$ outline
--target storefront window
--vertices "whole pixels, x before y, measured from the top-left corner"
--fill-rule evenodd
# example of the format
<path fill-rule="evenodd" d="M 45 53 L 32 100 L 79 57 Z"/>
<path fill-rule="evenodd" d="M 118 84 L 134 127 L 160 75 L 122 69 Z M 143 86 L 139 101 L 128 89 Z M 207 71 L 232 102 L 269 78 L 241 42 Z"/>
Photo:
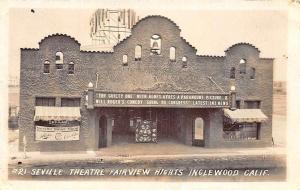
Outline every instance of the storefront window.
<path fill-rule="evenodd" d="M 62 98 L 61 101 L 61 106 L 64 107 L 80 107 L 80 98 Z"/>
<path fill-rule="evenodd" d="M 35 102 L 35 106 L 55 106 L 55 98 L 43 97 L 37 97 Z"/>
<path fill-rule="evenodd" d="M 250 100 L 252 101 L 248 100 L 245 100 L 244 103 L 244 108 L 247 109 L 260 109 L 260 106 L 261 102 L 256 100 L 254 101 Z"/>
<path fill-rule="evenodd" d="M 260 124 L 258 123 L 237 123 L 235 124 L 225 123 L 223 129 L 223 138 L 227 140 L 257 140 L 258 138 L 259 128 Z"/>

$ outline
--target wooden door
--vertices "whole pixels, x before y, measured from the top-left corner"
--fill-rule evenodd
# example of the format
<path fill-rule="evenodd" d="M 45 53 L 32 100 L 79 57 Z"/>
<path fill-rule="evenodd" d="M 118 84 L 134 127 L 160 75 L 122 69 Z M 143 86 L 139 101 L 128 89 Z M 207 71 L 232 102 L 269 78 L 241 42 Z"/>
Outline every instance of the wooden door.
<path fill-rule="evenodd" d="M 99 137 L 98 146 L 99 148 L 106 147 L 107 145 L 107 120 L 105 116 L 101 116 L 99 120 Z"/>

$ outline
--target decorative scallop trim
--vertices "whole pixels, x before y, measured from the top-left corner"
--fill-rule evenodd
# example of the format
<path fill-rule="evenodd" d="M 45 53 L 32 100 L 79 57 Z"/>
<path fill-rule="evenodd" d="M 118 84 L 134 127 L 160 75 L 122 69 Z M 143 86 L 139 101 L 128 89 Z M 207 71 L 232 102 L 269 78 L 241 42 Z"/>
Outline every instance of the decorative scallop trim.
<path fill-rule="evenodd" d="M 197 55 L 197 57 L 202 58 L 202 57 L 207 58 L 225 58 L 225 56 L 211 55 Z"/>
<path fill-rule="evenodd" d="M 19 48 L 22 50 L 39 50 L 39 48 Z"/>
<path fill-rule="evenodd" d="M 147 16 L 141 19 L 133 25 L 132 29 L 130 30 L 134 30 L 139 23 L 145 20 L 152 18 L 160 18 L 165 19 L 172 23 L 175 26 L 175 28 L 176 26 L 181 33 L 181 29 L 180 28 L 174 21 L 167 17 L 159 15 L 151 15 Z M 193 49 L 196 51 L 198 50 L 185 39 L 181 36 L 179 37 Z M 123 39 L 114 46 L 113 48 L 117 46 L 123 42 L 124 41 L 128 39 L 132 34 L 130 34 L 130 35 Z"/>
<path fill-rule="evenodd" d="M 90 50 L 80 50 L 80 52 L 87 53 L 101 53 L 108 54 L 112 54 L 115 52 L 113 51 L 104 51 Z"/>
<path fill-rule="evenodd" d="M 234 44 L 225 50 L 225 52 L 229 51 L 230 49 L 238 45 L 248 45 L 254 48 L 259 52 L 260 52 L 260 50 L 252 44 L 250 43 L 245 42 L 242 42 Z"/>
<path fill-rule="evenodd" d="M 66 34 L 56 33 L 54 34 L 52 34 L 45 37 L 38 43 L 39 45 L 45 40 L 50 37 L 57 36 L 63 36 L 68 37 L 72 39 L 78 44 L 79 44 L 79 47 L 81 45 L 75 38 L 71 36 Z"/>

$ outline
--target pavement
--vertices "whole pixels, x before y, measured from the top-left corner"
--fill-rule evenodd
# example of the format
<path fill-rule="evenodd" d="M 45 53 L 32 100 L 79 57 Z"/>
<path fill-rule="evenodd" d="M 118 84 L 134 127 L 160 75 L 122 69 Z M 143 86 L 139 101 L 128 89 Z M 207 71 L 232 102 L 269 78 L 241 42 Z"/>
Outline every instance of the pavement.
<path fill-rule="evenodd" d="M 259 156 L 260 157 L 268 157 L 272 156 L 277 157 L 281 157 L 285 156 L 285 148 L 280 147 L 258 148 L 230 148 L 232 149 L 224 148 L 212 149 L 197 147 L 192 147 L 176 143 L 168 142 L 170 143 L 154 144 L 140 144 L 130 144 L 126 146 L 114 146 L 110 148 L 106 148 L 102 150 L 96 151 L 68 152 L 63 151 L 53 152 L 16 152 L 9 155 L 9 164 L 14 165 L 19 163 L 26 164 L 40 163 L 47 162 L 45 163 L 76 161 L 93 161 L 97 162 L 108 161 L 121 161 L 125 162 L 129 160 L 131 161 L 138 160 L 145 160 L 162 159 L 167 160 L 197 158 L 208 158 L 212 157 L 216 158 L 243 157 Z M 153 151 L 148 151 L 150 146 L 153 149 L 157 148 L 157 152 Z M 125 151 L 128 149 L 134 150 L 131 152 Z M 168 148 L 168 152 L 164 151 Z M 140 151 L 133 151 L 138 150 Z"/>

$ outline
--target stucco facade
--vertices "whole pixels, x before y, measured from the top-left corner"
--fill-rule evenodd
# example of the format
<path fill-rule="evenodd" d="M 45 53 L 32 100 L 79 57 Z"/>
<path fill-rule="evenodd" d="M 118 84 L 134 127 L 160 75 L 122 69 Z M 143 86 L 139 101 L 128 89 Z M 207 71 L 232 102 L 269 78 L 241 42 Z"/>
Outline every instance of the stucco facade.
<path fill-rule="evenodd" d="M 223 138 L 223 108 L 229 108 L 230 105 L 218 107 L 213 107 L 161 106 L 154 106 L 152 111 L 158 115 L 166 109 L 170 109 L 168 123 L 177 130 L 172 135 L 178 142 L 193 146 L 194 122 L 195 118 L 200 117 L 204 120 L 204 147 L 258 147 L 270 146 L 272 141 L 272 106 L 273 58 L 260 58 L 260 51 L 252 45 L 247 43 L 239 43 L 228 48 L 225 52 L 225 56 L 216 56 L 196 55 L 196 49 L 180 36 L 180 29 L 173 21 L 161 16 L 149 16 L 139 21 L 132 29 L 132 34 L 114 47 L 112 52 L 98 52 L 84 51 L 80 49 L 81 45 L 76 39 L 64 34 L 52 34 L 39 41 L 39 49 L 21 48 L 20 102 L 20 143 L 19 149 L 23 149 L 23 137 L 26 136 L 27 151 L 91 150 L 97 150 L 99 146 L 99 117 L 106 116 L 106 147 L 114 143 L 113 131 L 117 121 L 117 113 L 128 113 L 132 110 L 142 113 L 147 111 L 152 106 L 99 106 L 95 105 L 88 109 L 87 103 L 88 84 L 92 83 L 93 91 L 120 92 L 156 92 L 160 93 L 169 92 L 181 93 L 230 94 L 231 85 L 236 87 L 236 97 L 242 110 L 245 101 L 259 101 L 261 111 L 268 117 L 267 121 L 260 123 L 259 134 L 256 140 L 227 140 Z M 69 141 L 38 141 L 35 137 L 36 133 L 34 117 L 35 117 L 36 97 L 40 98 L 47 97 L 55 98 L 55 106 L 61 107 L 63 98 L 80 98 L 80 112 L 81 116 L 79 140 Z M 154 34 L 159 36 L 161 41 L 159 55 L 152 55 L 151 38 Z M 63 61 L 62 68 L 56 69 L 56 52 L 63 52 Z M 246 60 L 245 73 L 240 73 L 241 59 Z M 140 59 L 136 59 L 136 46 L 141 46 L 141 54 Z M 170 47 L 175 47 L 175 60 L 170 59 Z M 70 74 L 68 68 L 71 61 L 74 66 L 74 74 Z M 46 60 L 50 66 L 49 73 L 45 73 L 44 69 Z M 236 69 L 234 78 L 230 77 L 232 66 Z M 124 54 L 128 57 L 125 65 L 123 58 Z M 254 67 L 255 77 L 250 76 Z M 173 130 L 168 129 L 164 135 Z M 95 104 L 95 100 L 88 100 Z"/>

